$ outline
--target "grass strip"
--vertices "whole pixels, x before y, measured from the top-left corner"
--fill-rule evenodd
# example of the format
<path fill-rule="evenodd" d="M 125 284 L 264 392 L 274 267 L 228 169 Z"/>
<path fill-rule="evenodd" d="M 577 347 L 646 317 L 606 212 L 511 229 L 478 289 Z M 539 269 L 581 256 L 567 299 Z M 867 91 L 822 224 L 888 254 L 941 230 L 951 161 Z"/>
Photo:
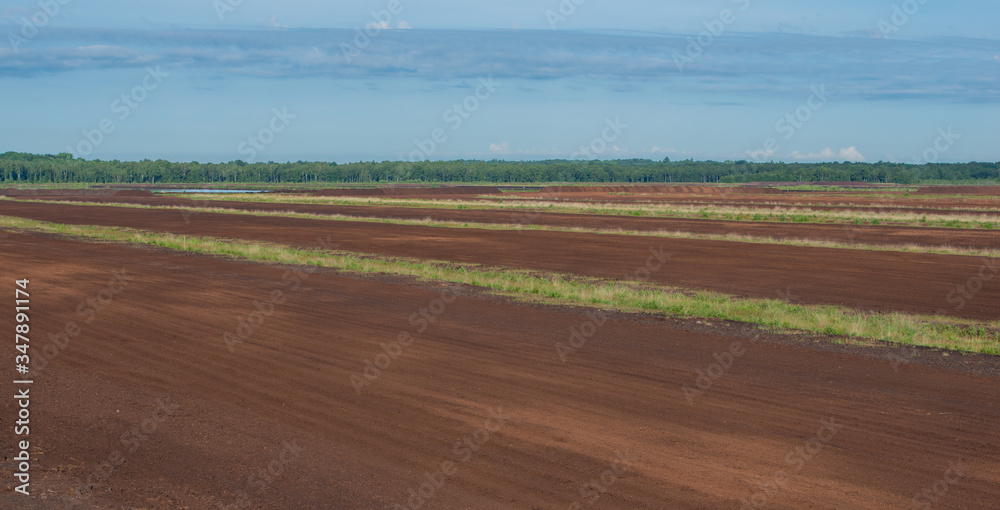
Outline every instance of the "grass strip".
<path fill-rule="evenodd" d="M 160 206 L 141 204 L 132 204 L 116 202 L 104 203 L 68 201 L 58 201 L 62 204 L 101 207 L 116 207 L 161 210 L 175 210 L 202 213 L 235 214 L 263 217 L 281 217 L 330 221 L 348 221 L 441 228 L 471 228 L 487 230 L 530 230 L 615 235 L 625 235 L 683 239 L 815 247 L 872 251 L 883 251 L 1000 258 L 1000 248 L 967 248 L 942 245 L 930 246 L 911 243 L 903 244 L 880 244 L 850 243 L 802 238 L 777 238 L 734 233 L 726 234 L 714 234 L 664 230 L 597 229 L 581 227 L 563 227 L 533 224 L 464 222 L 427 219 L 406 219 L 325 214 L 302 213 L 291 211 L 270 211 L 233 209 L 216 207 Z M 51 201 L 11 199 L 12 201 L 34 203 L 52 203 Z M 851 227 L 845 226 L 846 231 L 850 232 Z"/>
<path fill-rule="evenodd" d="M 523 301 L 565 305 L 579 305 L 626 312 L 644 312 L 667 316 L 694 317 L 744 322 L 779 330 L 795 330 L 832 335 L 835 342 L 879 340 L 908 345 L 918 345 L 968 352 L 1000 354 L 1000 323 L 985 323 L 947 317 L 900 314 L 868 314 L 840 306 L 795 304 L 773 299 L 735 297 L 716 292 L 698 291 L 643 283 L 594 279 L 560 274 L 411 259 L 382 257 L 231 239 L 183 236 L 116 227 L 59 224 L 0 215 L 0 229 L 38 232 L 88 240 L 160 247 L 172 250 L 257 262 L 296 265 L 311 265 L 364 274 L 379 273 L 413 277 L 419 280 L 467 284 Z"/>
<path fill-rule="evenodd" d="M 709 206 L 700 204 L 640 203 L 615 203 L 556 201 L 495 195 L 494 200 L 474 200 L 452 201 L 420 199 L 401 199 L 358 197 L 308 197 L 284 195 L 253 196 L 249 197 L 192 195 L 193 200 L 224 200 L 245 202 L 313 204 L 434 208 L 456 210 L 505 210 L 536 211 L 617 216 L 629 216 L 764 222 L 859 225 L 880 225 L 934 228 L 1000 229 L 1000 211 L 986 209 L 955 214 L 942 210 L 940 214 L 891 211 L 892 207 L 869 205 L 858 205 L 855 207 L 879 207 L 881 211 L 838 211 L 810 209 L 810 205 L 770 204 L 739 206 Z"/>

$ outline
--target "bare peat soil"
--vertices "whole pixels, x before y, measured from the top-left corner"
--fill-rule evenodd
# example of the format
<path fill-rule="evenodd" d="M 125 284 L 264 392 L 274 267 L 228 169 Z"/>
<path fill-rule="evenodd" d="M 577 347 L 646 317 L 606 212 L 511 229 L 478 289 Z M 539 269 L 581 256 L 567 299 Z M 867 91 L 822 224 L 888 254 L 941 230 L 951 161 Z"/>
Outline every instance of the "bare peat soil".
<path fill-rule="evenodd" d="M 996 261 L 964 256 L 876 251 L 569 232 L 515 231 L 434 227 L 209 213 L 193 215 L 179 211 L 40 203 L 0 202 L 0 214 L 61 223 L 120 226 L 187 235 L 210 236 L 272 242 L 319 249 L 319 239 L 338 245 L 341 250 L 382 255 L 520 268 L 616 279 L 647 278 L 652 282 L 682 287 L 720 291 L 734 295 L 788 299 L 804 303 L 835 304 L 866 311 L 932 313 L 983 320 L 997 320 L 1000 303 L 1000 278 L 994 277 L 1000 269 Z"/>
<path fill-rule="evenodd" d="M 421 503 L 425 509 L 587 509 L 594 497 L 601 508 L 672 509 L 741 508 L 746 500 L 775 509 L 909 508 L 922 491 L 939 489 L 935 508 L 993 509 L 1000 498 L 1000 398 L 996 376 L 971 375 L 954 355 L 941 365 L 911 363 L 894 350 L 866 354 L 753 339 L 737 325 L 699 330 L 686 323 L 631 315 L 589 316 L 584 309 L 526 306 L 486 297 L 466 289 L 413 284 L 394 279 L 349 277 L 322 270 L 295 278 L 286 268 L 118 246 L 14 234 L 0 242 L 0 279 L 12 289 L 14 278 L 31 278 L 33 348 L 49 354 L 31 389 L 32 497 L 11 491 L 12 454 L 5 451 L 2 469 L 8 476 L 0 508 L 65 508 L 67 498 L 85 508 L 273 508 L 398 509 Z M 11 445 L 16 402 L 8 397 L 0 408 L 2 444 Z M 580 330 L 593 332 L 587 342 L 560 358 L 556 346 Z M 384 367 L 358 394 L 350 381 L 376 360 Z M 248 318 L 254 324 L 230 351 L 225 340 Z M 713 374 L 689 400 L 682 388 L 697 388 L 699 372 Z M 58 339 L 70 321 L 80 327 L 76 334 Z M 394 344 L 403 332 L 413 340 L 396 352 Z M 385 366 L 384 349 L 397 353 Z M 72 491 L 89 478 L 80 497 Z"/>

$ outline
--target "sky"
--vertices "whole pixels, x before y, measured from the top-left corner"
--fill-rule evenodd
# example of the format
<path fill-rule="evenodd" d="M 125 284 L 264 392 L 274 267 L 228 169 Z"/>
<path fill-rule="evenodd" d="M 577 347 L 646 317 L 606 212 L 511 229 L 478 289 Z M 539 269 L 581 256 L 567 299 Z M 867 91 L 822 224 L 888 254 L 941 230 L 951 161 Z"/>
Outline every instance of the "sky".
<path fill-rule="evenodd" d="M 0 129 L 0 152 L 67 153 L 87 159 L 223 162 L 500 159 L 504 160 L 662 158 L 695 160 L 926 162 L 999 161 L 1000 40 L 994 27 L 1000 4 L 983 0 L 835 0 L 831 1 L 753 0 L 675 1 L 527 0 L 481 3 L 446 0 L 281 1 L 257 0 L 10 0 L 0 4 L 0 83 L 4 121 Z"/>

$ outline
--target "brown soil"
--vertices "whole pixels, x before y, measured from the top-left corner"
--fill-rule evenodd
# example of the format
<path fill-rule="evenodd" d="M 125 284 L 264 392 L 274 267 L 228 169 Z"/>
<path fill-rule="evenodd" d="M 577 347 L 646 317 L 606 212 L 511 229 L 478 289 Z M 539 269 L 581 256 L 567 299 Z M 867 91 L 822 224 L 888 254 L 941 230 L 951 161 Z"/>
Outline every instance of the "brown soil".
<path fill-rule="evenodd" d="M 427 197 L 434 198 L 452 196 L 472 196 L 501 193 L 499 188 L 491 186 L 455 186 L 453 187 L 426 188 L 414 187 L 384 187 L 369 189 L 332 189 L 315 191 L 307 194 L 314 196 L 375 197 L 391 197 L 406 198 Z"/>
<path fill-rule="evenodd" d="M 785 207 L 833 206 L 848 207 L 867 207 L 875 209 L 891 207 L 907 208 L 915 212 L 925 210 L 929 213 L 942 209 L 968 210 L 974 208 L 997 209 L 1000 204 L 995 197 L 982 196 L 947 199 L 937 198 L 906 197 L 900 193 L 888 193 L 884 196 L 857 196 L 857 192 L 785 193 L 777 195 L 761 194 L 754 194 L 752 189 L 742 193 L 677 193 L 647 194 L 631 193 L 626 195 L 605 193 L 556 193 L 528 192 L 511 194 L 512 198 L 564 201 L 587 201 L 599 203 L 609 202 L 634 203 L 666 203 L 708 205 L 751 206 L 767 207 L 777 205 Z"/>
<path fill-rule="evenodd" d="M 542 189 L 540 193 L 559 194 L 573 194 L 582 193 L 586 194 L 605 193 L 665 194 L 727 195 L 732 194 L 754 194 L 758 195 L 781 194 L 785 191 L 770 188 L 723 187 L 713 186 L 681 185 L 594 185 L 592 186 L 550 186 Z"/>
<path fill-rule="evenodd" d="M 771 181 L 769 182 L 752 182 L 741 185 L 747 187 L 766 187 L 789 186 L 835 186 L 848 188 L 867 189 L 892 188 L 906 187 L 906 185 L 891 183 L 872 183 L 860 181 Z"/>
<path fill-rule="evenodd" d="M 854 203 L 847 201 L 828 201 L 831 203 L 842 202 L 838 205 L 821 205 L 825 201 L 815 202 L 804 197 L 794 200 L 782 200 L 752 199 L 748 200 L 732 199 L 721 201 L 698 199 L 670 200 L 656 200 L 651 203 L 668 203 L 678 205 L 688 205 L 706 209 L 710 211 L 715 207 L 739 207 L 760 209 L 766 212 L 772 209 L 792 215 L 797 211 L 807 214 L 811 211 L 832 211 L 856 213 L 947 215 L 980 216 L 987 216 L 991 221 L 995 220 L 1000 210 L 996 209 L 996 203 L 978 205 L 973 208 L 966 204 L 959 205 L 944 201 L 922 207 L 923 201 L 887 201 Z M 635 201 L 640 204 L 650 202 Z"/>
<path fill-rule="evenodd" d="M 919 228 L 865 225 L 802 224 L 620 216 L 589 214 L 553 213 L 540 211 L 498 211 L 467 209 L 463 210 L 424 208 L 271 203 L 263 203 L 202 200 L 195 201 L 181 197 L 125 198 L 117 197 L 102 197 L 54 198 L 54 200 L 101 203 L 120 203 L 159 206 L 181 206 L 241 210 L 384 218 L 391 219 L 448 221 L 491 224 L 530 225 L 542 225 L 555 227 L 654 232 L 659 231 L 725 235 L 736 234 L 778 239 L 802 239 L 876 245 L 901 245 L 910 244 L 933 247 L 1000 248 L 1000 232 L 985 230 L 934 228 Z"/>
<path fill-rule="evenodd" d="M 923 187 L 916 191 L 917 194 L 965 195 L 983 195 L 996 196 L 1000 195 L 1000 186 L 930 186 Z"/>
<path fill-rule="evenodd" d="M 1000 278 L 992 277 L 1000 268 L 994 262 L 963 256 L 872 251 L 567 232 L 462 229 L 208 213 L 193 215 L 176 211 L 38 203 L 0 203 L 0 214 L 61 223 L 121 226 L 180 234 L 248 239 L 316 248 L 318 238 L 327 238 L 347 251 L 559 272 L 593 277 L 634 280 L 648 264 L 657 265 L 653 253 L 662 251 L 670 257 L 662 267 L 649 275 L 650 281 L 675 286 L 720 291 L 739 296 L 787 298 L 805 303 L 835 304 L 878 313 L 894 311 L 918 313 L 936 313 L 982 320 L 996 320 L 1000 293 Z"/>
<path fill-rule="evenodd" d="M 85 190 L 81 189 L 0 189 L 0 196 L 49 198 L 47 197 L 108 197 L 112 196 L 121 197 L 152 197 L 156 195 L 148 191 L 140 190 L 89 189 Z"/>
<path fill-rule="evenodd" d="M 510 304 L 456 288 L 458 297 L 420 334 L 407 318 L 441 297 L 441 288 L 384 279 L 349 278 L 325 271 L 311 275 L 297 292 L 283 283 L 283 268 L 113 246 L 11 234 L 1 245 L 0 279 L 31 278 L 33 345 L 42 350 L 69 320 L 82 327 L 48 363 L 31 388 L 32 498 L 12 493 L 10 477 L 0 500 L 2 508 L 65 508 L 64 496 L 86 508 L 303 508 L 368 509 L 400 508 L 446 460 L 456 469 L 424 502 L 423 508 L 468 509 L 591 508 L 584 485 L 594 481 L 604 493 L 592 508 L 671 509 L 740 508 L 744 500 L 765 495 L 768 508 L 910 508 L 921 491 L 944 488 L 934 508 L 995 509 L 1000 496 L 999 400 L 996 375 L 971 375 L 963 366 L 996 366 L 994 358 L 882 349 L 861 352 L 785 342 L 757 341 L 740 325 L 705 325 L 624 315 L 609 317 L 588 343 L 561 361 L 554 346 L 590 320 L 583 310 Z M 414 342 L 359 395 L 349 381 L 402 332 L 413 334 Z M 222 338 L 276 289 L 287 298 L 231 353 Z M 113 272 L 123 270 L 134 279 L 87 323 L 77 305 L 105 290 Z M 731 367 L 691 402 L 683 393 L 734 342 L 741 342 Z M 11 445 L 15 401 L 7 397 L 0 410 L 2 444 Z M 494 433 L 477 432 L 496 407 L 510 417 Z M 278 473 L 267 485 L 248 485 L 248 477 L 270 467 Z M 614 474 L 616 452 L 629 452 L 635 460 Z M 473 451 L 454 444 L 475 436 L 484 441 Z M 107 476 L 93 476 L 109 458 L 119 459 Z M 70 494 L 90 474 L 92 482 L 82 498 Z M 303 448 L 297 456 L 281 455 L 283 441 Z M 156 414 L 157 399 L 167 399 L 172 415 Z M 833 418 L 836 434 L 821 430 L 821 421 Z M 7 477 L 14 466 L 8 451 L 2 467 Z M 948 467 L 960 461 L 965 473 L 946 473 Z"/>

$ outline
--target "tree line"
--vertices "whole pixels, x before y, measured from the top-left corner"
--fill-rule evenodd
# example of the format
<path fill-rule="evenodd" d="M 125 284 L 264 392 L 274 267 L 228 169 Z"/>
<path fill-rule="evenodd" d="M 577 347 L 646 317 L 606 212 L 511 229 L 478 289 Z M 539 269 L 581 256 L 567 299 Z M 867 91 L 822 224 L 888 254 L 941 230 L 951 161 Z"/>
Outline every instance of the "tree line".
<path fill-rule="evenodd" d="M 1000 164 L 986 162 L 913 164 L 881 162 L 873 163 L 798 163 L 734 161 L 654 160 L 640 159 L 597 161 L 569 160 L 526 161 L 470 160 L 410 162 L 392 161 L 339 164 L 326 162 L 248 163 L 239 160 L 226 163 L 170 162 L 163 160 L 119 161 L 86 160 L 75 158 L 70 154 L 44 155 L 8 152 L 0 155 L 0 185 L 23 184 L 95 183 L 100 184 L 247 183 L 288 184 L 322 182 L 332 183 L 383 184 L 408 182 L 425 183 L 585 183 L 721 183 L 847 181 L 912 184 L 928 182 L 1000 181 Z"/>

